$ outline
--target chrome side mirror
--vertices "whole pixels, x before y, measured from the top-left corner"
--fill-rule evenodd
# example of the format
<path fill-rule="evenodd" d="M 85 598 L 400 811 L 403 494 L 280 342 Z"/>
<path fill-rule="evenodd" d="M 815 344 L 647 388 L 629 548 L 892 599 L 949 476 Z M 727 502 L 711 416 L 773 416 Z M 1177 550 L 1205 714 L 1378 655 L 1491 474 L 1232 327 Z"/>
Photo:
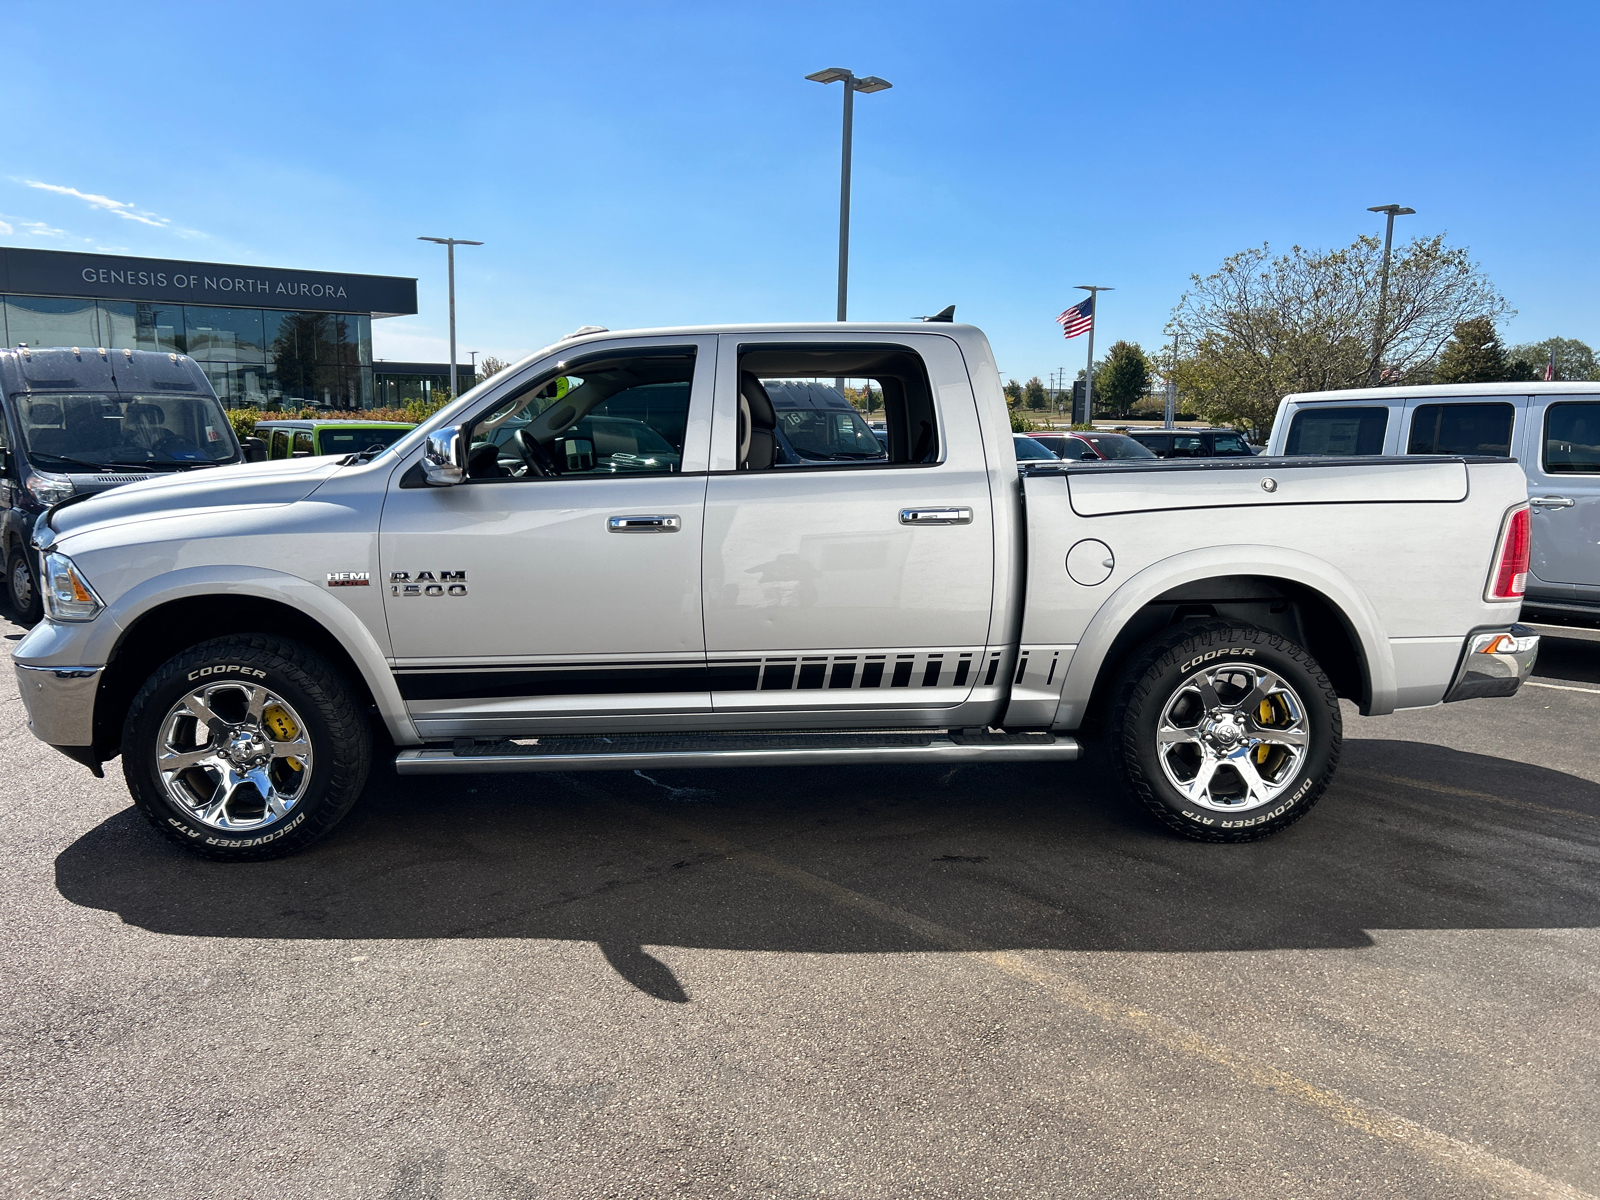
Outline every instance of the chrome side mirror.
<path fill-rule="evenodd" d="M 440 429 L 427 436 L 422 461 L 425 482 L 429 485 L 441 487 L 457 485 L 466 479 L 466 441 L 461 427 L 453 426 Z"/>

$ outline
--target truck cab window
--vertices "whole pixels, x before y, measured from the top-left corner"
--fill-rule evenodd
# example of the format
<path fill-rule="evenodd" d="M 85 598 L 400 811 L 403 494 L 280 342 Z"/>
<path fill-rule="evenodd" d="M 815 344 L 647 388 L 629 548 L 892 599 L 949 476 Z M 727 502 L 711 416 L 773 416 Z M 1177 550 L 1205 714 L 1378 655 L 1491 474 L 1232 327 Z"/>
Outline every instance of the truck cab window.
<path fill-rule="evenodd" d="M 939 435 L 928 375 L 920 356 L 910 349 L 889 345 L 831 346 L 788 345 L 781 348 L 740 347 L 737 458 L 740 470 L 907 465 L 939 461 Z"/>
<path fill-rule="evenodd" d="M 1424 405 L 1417 407 L 1413 414 L 1408 453 L 1420 455 L 1474 455 L 1509 456 L 1515 408 L 1509 403 L 1461 403 Z"/>
<path fill-rule="evenodd" d="M 680 471 L 686 437 L 695 354 L 692 348 L 652 348 L 562 365 L 562 374 L 540 378 L 479 416 L 473 427 L 467 472 L 471 481 L 529 480 L 552 477 L 668 474 Z"/>
<path fill-rule="evenodd" d="M 1382 453 L 1386 430 L 1388 411 L 1386 407 L 1356 407 L 1342 405 L 1335 407 L 1304 409 L 1294 415 L 1283 453 L 1288 456 L 1319 456 L 1378 455 Z"/>

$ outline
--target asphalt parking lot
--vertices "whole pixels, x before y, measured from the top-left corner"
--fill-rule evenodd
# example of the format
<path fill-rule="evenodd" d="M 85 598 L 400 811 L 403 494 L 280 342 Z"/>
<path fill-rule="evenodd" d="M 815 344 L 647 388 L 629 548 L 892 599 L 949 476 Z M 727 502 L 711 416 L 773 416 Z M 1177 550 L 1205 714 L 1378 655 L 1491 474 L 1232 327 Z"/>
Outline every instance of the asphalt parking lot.
<path fill-rule="evenodd" d="M 338 833 L 299 858 L 230 868 L 193 859 L 159 839 L 130 807 L 116 763 L 102 781 L 30 738 L 8 664 L 0 681 L 0 1104 L 0 1188 L 8 1195 L 105 1197 L 1353 1197 L 1581 1196 L 1600 1192 L 1600 633 L 1547 628 L 1539 679 L 1516 697 L 1348 723 L 1340 780 L 1306 821 L 1259 845 L 1216 848 L 1175 840 L 1117 798 L 1095 765 L 602 774 L 393 782 L 376 786 Z M 8 651 L 22 631 L 0 621 Z"/>

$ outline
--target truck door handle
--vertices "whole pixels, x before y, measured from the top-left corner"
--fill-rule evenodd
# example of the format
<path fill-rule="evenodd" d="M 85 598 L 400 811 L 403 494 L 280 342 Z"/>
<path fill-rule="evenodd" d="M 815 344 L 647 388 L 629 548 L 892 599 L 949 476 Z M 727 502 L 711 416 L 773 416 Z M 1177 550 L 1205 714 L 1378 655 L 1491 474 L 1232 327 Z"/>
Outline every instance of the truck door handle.
<path fill-rule="evenodd" d="M 628 515 L 610 517 L 607 521 L 608 531 L 612 533 L 634 534 L 645 533 L 674 533 L 679 531 L 681 527 L 680 517 L 676 515 Z"/>
<path fill-rule="evenodd" d="M 1575 503 L 1574 499 L 1562 497 L 1549 496 L 1529 498 L 1531 506 L 1556 507 L 1573 507 Z"/>
<path fill-rule="evenodd" d="M 900 511 L 899 522 L 906 525 L 942 525 L 971 524 L 973 519 L 972 509 L 968 507 L 931 507 L 929 508 L 907 508 Z"/>

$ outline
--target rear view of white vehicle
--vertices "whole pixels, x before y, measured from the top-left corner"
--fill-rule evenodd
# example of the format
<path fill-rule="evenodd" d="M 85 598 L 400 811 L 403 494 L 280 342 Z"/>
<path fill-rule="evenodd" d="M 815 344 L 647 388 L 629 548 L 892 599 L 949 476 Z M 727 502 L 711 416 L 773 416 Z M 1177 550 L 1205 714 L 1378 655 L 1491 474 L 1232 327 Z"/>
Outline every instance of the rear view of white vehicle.
<path fill-rule="evenodd" d="M 48 613 L 13 655 L 34 734 L 96 771 L 118 753 L 135 803 L 165 836 L 213 859 L 251 859 L 297 850 L 332 828 L 357 800 L 379 744 L 404 774 L 909 763 L 1069 762 L 1085 752 L 1110 753 L 1131 794 L 1171 830 L 1210 842 L 1256 839 L 1300 819 L 1324 792 L 1339 761 L 1341 698 L 1369 713 L 1514 692 L 1532 667 L 1538 638 L 1517 622 L 1530 540 L 1522 471 L 1506 458 L 1157 460 L 1147 452 L 1066 462 L 1014 435 L 988 340 L 968 325 L 835 324 L 584 332 L 498 374 L 392 445 L 355 454 L 244 465 L 142 484 L 53 507 L 35 533 Z M 835 383 L 882 402 L 883 433 L 864 424 Z"/>
<path fill-rule="evenodd" d="M 1526 605 L 1530 612 L 1600 619 L 1600 438 L 1600 384 L 1589 382 L 1543 382 L 1381 388 L 1291 395 L 1282 402 L 1268 452 L 1289 455 L 1463 455 L 1516 457 L 1524 469 L 1531 510 L 1531 556 Z"/>

